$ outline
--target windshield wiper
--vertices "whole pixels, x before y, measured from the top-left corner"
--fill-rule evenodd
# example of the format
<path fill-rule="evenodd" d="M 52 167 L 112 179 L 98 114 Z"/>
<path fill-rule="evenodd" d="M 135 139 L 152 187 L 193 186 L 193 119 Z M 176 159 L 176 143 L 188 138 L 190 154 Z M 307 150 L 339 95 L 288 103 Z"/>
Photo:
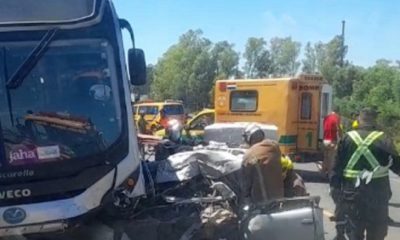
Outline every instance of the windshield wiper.
<path fill-rule="evenodd" d="M 6 85 L 8 89 L 15 89 L 21 86 L 21 85 L 24 80 L 36 65 L 37 63 L 43 55 L 47 50 L 49 45 L 52 41 L 58 29 L 54 28 L 56 29 L 51 29 L 48 31 L 46 33 L 40 41 L 39 43 L 26 58 L 13 74 L 11 76 L 7 82 Z"/>

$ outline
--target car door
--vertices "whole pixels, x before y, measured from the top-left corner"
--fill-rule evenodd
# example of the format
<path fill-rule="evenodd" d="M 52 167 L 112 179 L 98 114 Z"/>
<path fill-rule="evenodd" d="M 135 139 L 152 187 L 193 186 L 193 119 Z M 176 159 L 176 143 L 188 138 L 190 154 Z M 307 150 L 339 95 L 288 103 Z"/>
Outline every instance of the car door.
<path fill-rule="evenodd" d="M 205 127 L 214 123 L 214 113 L 207 112 L 207 113 L 200 114 L 198 115 L 194 118 L 191 121 L 188 128 L 190 136 L 196 140 L 202 140 L 204 135 L 204 129 Z"/>
<path fill-rule="evenodd" d="M 297 150 L 300 152 L 316 152 L 318 148 L 319 119 L 320 103 L 320 93 L 318 85 L 305 85 L 303 90 L 299 92 L 299 104 L 298 123 L 297 128 L 298 126 Z"/>
<path fill-rule="evenodd" d="M 313 240 L 311 239 L 324 240 L 323 209 L 317 205 L 309 204 L 307 198 L 293 198 L 281 201 L 281 209 L 278 211 L 270 213 L 265 213 L 261 210 L 255 211 L 255 214 L 251 214 L 248 220 L 245 224 L 245 229 L 247 233 L 247 239 L 256 240 L 287 240 L 291 239 L 302 240 Z M 284 206 L 286 205 L 285 201 L 292 202 L 291 206 Z"/>
<path fill-rule="evenodd" d="M 323 138 L 323 121 L 326 116 L 332 111 L 332 86 L 328 85 L 329 84 L 324 84 L 322 87 L 320 104 L 321 102 L 320 110 L 319 129 L 319 139 L 322 140 Z"/>

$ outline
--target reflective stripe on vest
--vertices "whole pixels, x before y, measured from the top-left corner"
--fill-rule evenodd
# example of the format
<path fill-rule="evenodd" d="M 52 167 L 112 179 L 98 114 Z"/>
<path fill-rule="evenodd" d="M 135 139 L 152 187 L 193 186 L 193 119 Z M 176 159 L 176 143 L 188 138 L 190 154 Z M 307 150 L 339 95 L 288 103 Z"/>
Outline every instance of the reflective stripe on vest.
<path fill-rule="evenodd" d="M 368 147 L 372 145 L 373 142 L 383 135 L 383 132 L 376 131 L 372 132 L 363 140 L 360 136 L 357 131 L 352 131 L 348 133 L 348 134 L 352 140 L 356 143 L 358 147 L 351 157 L 347 165 L 344 170 L 344 177 L 351 178 L 356 178 L 360 176 L 366 170 L 359 171 L 353 169 L 363 155 L 368 162 L 371 168 L 374 172 L 372 178 L 380 178 L 388 176 L 388 171 L 375 171 L 380 168 L 380 164 L 369 149 Z"/>

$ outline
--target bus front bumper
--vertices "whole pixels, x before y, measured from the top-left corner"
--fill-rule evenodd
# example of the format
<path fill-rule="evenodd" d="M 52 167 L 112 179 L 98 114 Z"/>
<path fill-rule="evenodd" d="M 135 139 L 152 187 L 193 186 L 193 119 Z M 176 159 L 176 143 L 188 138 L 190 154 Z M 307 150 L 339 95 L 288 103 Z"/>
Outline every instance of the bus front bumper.
<path fill-rule="evenodd" d="M 11 227 L 0 228 L 0 236 L 2 237 L 20 235 L 25 235 L 34 233 L 35 234 L 39 234 L 53 232 L 57 232 L 66 230 L 68 228 L 68 224 L 64 222 L 58 221 L 60 222 L 53 222 L 36 224 L 26 225 Z"/>

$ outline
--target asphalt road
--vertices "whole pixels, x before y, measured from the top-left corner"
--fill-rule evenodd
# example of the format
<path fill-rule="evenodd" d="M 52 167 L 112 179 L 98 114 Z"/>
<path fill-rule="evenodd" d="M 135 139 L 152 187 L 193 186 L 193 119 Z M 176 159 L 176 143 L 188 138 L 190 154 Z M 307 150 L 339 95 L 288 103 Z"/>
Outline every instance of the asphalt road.
<path fill-rule="evenodd" d="M 321 197 L 320 205 L 324 210 L 324 218 L 325 240 L 332 240 L 335 236 L 335 223 L 330 221 L 329 217 L 331 217 L 334 211 L 334 204 L 329 195 L 329 187 L 326 179 L 319 172 L 316 163 L 298 163 L 295 167 L 298 172 L 302 175 L 305 181 L 308 192 L 312 195 Z M 388 235 L 386 239 L 389 240 L 396 240 L 400 239 L 400 178 L 394 175 L 390 175 L 393 196 L 390 202 L 390 216 L 395 222 L 390 226 Z M 66 236 L 54 238 L 50 238 L 51 240 L 55 239 L 60 240 L 81 240 L 85 239 L 102 240 L 113 240 L 113 229 L 110 227 L 98 222 L 95 222 L 90 225 L 84 227 L 85 231 L 81 232 L 75 232 Z M 137 239 L 141 239 L 141 237 L 124 234 L 122 240 Z M 23 237 L 10 237 L 2 240 L 25 240 Z"/>
<path fill-rule="evenodd" d="M 334 210 L 334 204 L 329 194 L 329 186 L 326 179 L 319 172 L 316 163 L 296 163 L 296 168 L 303 177 L 306 182 L 307 189 L 311 195 L 321 196 L 321 201 L 320 205 L 324 210 L 324 216 L 325 240 L 332 240 L 335 236 L 335 224 L 328 219 L 333 214 Z M 391 181 L 391 185 L 393 194 L 392 198 L 390 202 L 390 207 L 389 211 L 390 217 L 395 221 L 389 228 L 389 232 L 386 240 L 396 240 L 400 239 L 400 177 L 393 174 L 390 177 Z"/>

